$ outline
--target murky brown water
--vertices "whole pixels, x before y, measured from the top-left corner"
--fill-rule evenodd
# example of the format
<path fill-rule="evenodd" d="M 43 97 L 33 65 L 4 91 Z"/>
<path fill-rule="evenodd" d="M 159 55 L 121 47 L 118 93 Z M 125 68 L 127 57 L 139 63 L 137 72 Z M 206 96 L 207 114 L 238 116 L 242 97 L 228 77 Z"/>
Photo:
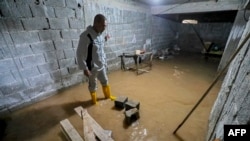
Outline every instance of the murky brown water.
<path fill-rule="evenodd" d="M 113 139 L 117 141 L 179 141 L 183 140 L 188 141 L 204 141 L 206 133 L 209 113 L 218 93 L 222 80 L 220 80 L 210 92 L 209 94 L 178 131 L 176 136 L 172 133 L 178 126 L 211 84 L 216 74 L 216 70 L 219 62 L 218 58 L 205 61 L 203 57 L 199 55 L 190 55 L 182 53 L 173 57 L 172 59 L 160 60 L 155 60 L 153 64 L 153 68 L 150 72 L 137 76 L 135 72 L 127 71 L 114 71 L 109 74 L 109 79 L 113 95 L 121 95 L 126 96 L 130 99 L 135 100 L 140 102 L 140 119 L 128 127 L 124 122 L 124 110 L 121 111 L 114 109 L 114 102 L 109 100 L 103 100 L 103 94 L 100 86 L 97 92 L 99 100 L 99 105 L 92 106 L 86 83 L 71 87 L 58 93 L 58 94 L 36 104 L 24 108 L 13 113 L 9 118 L 4 141 L 24 140 L 31 141 L 55 141 L 66 140 L 60 128 L 59 122 L 67 117 L 82 137 L 83 131 L 82 123 L 79 116 L 75 113 L 74 108 L 80 106 L 86 107 L 90 114 L 104 129 L 111 130 Z"/>

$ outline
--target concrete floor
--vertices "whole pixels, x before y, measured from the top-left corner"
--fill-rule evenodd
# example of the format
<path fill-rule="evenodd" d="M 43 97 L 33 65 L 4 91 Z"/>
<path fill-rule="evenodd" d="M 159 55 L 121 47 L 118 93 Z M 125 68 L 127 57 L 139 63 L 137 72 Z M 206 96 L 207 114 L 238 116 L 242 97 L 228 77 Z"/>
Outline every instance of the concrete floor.
<path fill-rule="evenodd" d="M 86 108 L 91 116 L 105 129 L 112 131 L 112 136 L 115 141 L 179 141 L 183 140 L 188 141 L 204 141 L 206 134 L 208 122 L 208 118 L 210 111 L 219 91 L 222 79 L 216 84 L 209 94 L 178 131 L 176 136 L 173 132 L 189 112 L 204 93 L 212 82 L 216 74 L 217 67 L 219 63 L 219 59 L 210 59 L 206 62 L 201 54 L 191 54 L 181 53 L 172 58 L 164 60 L 154 60 L 153 64 L 153 68 L 150 72 L 137 76 L 133 71 L 122 71 L 120 70 L 109 73 L 109 78 L 112 94 L 117 96 L 121 95 L 140 102 L 140 119 L 128 127 L 124 122 L 124 110 L 118 110 L 114 108 L 114 102 L 109 100 L 104 100 L 100 85 L 97 92 L 99 101 L 99 104 L 94 106 L 91 103 L 89 94 L 86 83 L 76 85 L 61 91 L 57 94 L 47 99 L 14 112 L 8 117 L 5 137 L 1 140 L 6 141 L 12 141 L 16 140 L 23 141 L 62 141 L 66 140 L 63 133 L 61 131 L 59 122 L 67 117 L 82 137 L 83 133 L 82 121 L 79 116 L 75 113 L 74 108 L 80 106 Z"/>

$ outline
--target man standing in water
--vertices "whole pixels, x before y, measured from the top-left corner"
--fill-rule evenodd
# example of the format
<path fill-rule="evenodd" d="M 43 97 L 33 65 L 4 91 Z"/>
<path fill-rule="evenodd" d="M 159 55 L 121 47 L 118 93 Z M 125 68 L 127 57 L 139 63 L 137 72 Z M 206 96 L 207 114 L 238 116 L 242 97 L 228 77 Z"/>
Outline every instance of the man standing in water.
<path fill-rule="evenodd" d="M 86 30 L 80 35 L 80 38 L 78 46 L 76 53 L 77 60 L 79 67 L 89 79 L 89 87 L 88 87 L 90 92 L 93 104 L 97 104 L 96 89 L 97 91 L 97 78 L 101 83 L 102 87 L 105 98 L 108 98 L 115 101 L 115 97 L 111 95 L 110 87 L 108 83 L 108 79 L 106 71 L 107 64 L 106 63 L 106 56 L 104 52 L 104 42 L 107 41 L 108 37 L 109 36 L 105 36 L 105 39 L 103 38 L 102 33 L 105 29 L 107 25 L 106 17 L 105 16 L 101 14 L 97 14 L 94 18 L 93 26 L 88 26 Z"/>

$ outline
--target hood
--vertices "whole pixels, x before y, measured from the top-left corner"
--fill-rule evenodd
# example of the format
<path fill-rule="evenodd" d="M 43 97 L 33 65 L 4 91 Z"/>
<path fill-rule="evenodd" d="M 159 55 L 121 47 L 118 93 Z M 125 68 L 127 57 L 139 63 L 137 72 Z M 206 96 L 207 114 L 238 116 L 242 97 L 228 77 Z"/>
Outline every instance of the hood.
<path fill-rule="evenodd" d="M 92 35 L 98 36 L 97 35 L 99 34 L 93 29 L 93 25 L 92 27 L 91 25 L 87 27 L 87 32 L 91 34 Z"/>

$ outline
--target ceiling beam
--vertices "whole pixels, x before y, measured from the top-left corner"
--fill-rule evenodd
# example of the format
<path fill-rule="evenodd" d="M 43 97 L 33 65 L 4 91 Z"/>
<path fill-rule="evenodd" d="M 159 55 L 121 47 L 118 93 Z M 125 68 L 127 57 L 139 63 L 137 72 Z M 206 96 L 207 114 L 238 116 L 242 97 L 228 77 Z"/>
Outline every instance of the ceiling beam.
<path fill-rule="evenodd" d="M 173 14 L 190 13 L 209 12 L 221 11 L 225 11 L 236 10 L 242 9 L 242 5 L 241 1 L 217 1 L 219 2 L 213 1 L 209 1 L 205 2 L 200 2 L 186 3 L 169 5 L 161 6 L 152 6 L 151 9 L 151 13 L 154 15 L 169 14 Z"/>

